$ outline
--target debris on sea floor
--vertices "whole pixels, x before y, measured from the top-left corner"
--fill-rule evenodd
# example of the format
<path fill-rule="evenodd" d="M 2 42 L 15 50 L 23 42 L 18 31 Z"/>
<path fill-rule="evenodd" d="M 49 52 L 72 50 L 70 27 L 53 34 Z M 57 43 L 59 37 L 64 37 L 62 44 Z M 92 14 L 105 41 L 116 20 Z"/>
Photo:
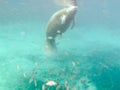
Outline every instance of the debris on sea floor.
<path fill-rule="evenodd" d="M 54 81 L 48 81 L 46 84 L 46 85 L 51 86 L 56 86 L 58 84 Z"/>
<path fill-rule="evenodd" d="M 60 87 L 57 82 L 56 82 L 52 80 L 48 81 L 44 84 L 42 86 L 42 90 L 59 90 Z"/>

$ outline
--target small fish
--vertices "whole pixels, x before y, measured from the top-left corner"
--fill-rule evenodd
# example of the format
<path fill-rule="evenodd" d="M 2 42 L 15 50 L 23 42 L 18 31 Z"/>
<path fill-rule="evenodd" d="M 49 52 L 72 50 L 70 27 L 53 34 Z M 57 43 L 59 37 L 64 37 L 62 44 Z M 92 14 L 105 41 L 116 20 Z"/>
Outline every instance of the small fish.
<path fill-rule="evenodd" d="M 37 68 L 38 66 L 38 62 L 35 62 L 34 64 Z"/>
<path fill-rule="evenodd" d="M 68 81 L 65 81 L 65 84 L 66 90 L 69 90 L 69 86 Z"/>
<path fill-rule="evenodd" d="M 105 64 L 101 62 L 99 64 L 104 68 L 109 69 L 109 67 Z"/>
<path fill-rule="evenodd" d="M 61 87 L 59 84 L 56 88 L 56 90 L 59 90 Z"/>
<path fill-rule="evenodd" d="M 73 60 L 72 62 L 72 65 L 75 66 L 76 66 L 76 64 Z"/>
<path fill-rule="evenodd" d="M 24 71 L 23 75 L 25 79 L 27 76 L 27 75 Z"/>
<path fill-rule="evenodd" d="M 30 78 L 29 83 L 32 83 L 33 82 L 33 78 Z"/>
<path fill-rule="evenodd" d="M 17 70 L 20 70 L 20 65 L 17 65 Z"/>
<path fill-rule="evenodd" d="M 73 87 L 72 90 L 77 90 L 77 88 L 75 87 Z"/>
<path fill-rule="evenodd" d="M 35 88 L 37 85 L 37 81 L 35 79 L 34 82 Z"/>
<path fill-rule="evenodd" d="M 34 76 L 32 76 L 29 81 L 29 83 L 32 83 L 34 79 Z"/>
<path fill-rule="evenodd" d="M 42 90 L 45 90 L 45 85 L 42 85 Z"/>

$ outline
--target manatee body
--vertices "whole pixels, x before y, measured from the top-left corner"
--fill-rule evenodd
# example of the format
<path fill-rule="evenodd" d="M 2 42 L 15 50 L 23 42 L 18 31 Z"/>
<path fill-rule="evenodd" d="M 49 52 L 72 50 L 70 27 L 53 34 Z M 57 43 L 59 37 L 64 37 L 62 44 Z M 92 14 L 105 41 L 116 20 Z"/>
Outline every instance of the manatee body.
<path fill-rule="evenodd" d="M 57 35 L 60 35 L 66 31 L 69 27 L 71 23 L 74 23 L 74 18 L 77 11 L 77 7 L 75 6 L 70 6 L 72 7 L 65 8 L 58 11 L 54 14 L 53 15 L 48 22 L 46 29 L 46 39 L 44 49 L 45 52 L 51 52 L 49 53 L 54 52 L 52 53 L 56 52 L 56 46 L 55 39 Z"/>

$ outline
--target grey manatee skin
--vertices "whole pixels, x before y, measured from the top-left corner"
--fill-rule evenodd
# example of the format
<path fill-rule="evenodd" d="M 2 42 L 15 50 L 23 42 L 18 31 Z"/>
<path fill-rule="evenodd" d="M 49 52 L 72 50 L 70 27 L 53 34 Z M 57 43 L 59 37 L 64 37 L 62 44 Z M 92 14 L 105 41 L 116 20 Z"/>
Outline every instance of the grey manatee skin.
<path fill-rule="evenodd" d="M 63 33 L 68 29 L 70 25 L 74 20 L 75 15 L 77 11 L 77 8 L 75 7 L 76 8 L 72 7 L 67 7 L 69 8 L 65 8 L 58 11 L 52 15 L 52 16 L 48 22 L 48 23 L 46 27 L 46 39 L 44 49 L 45 52 L 50 52 L 48 51 L 52 52 L 56 52 L 56 46 L 55 39 L 57 35 L 61 35 Z M 62 21 L 62 17 L 65 16 L 63 24 Z"/>

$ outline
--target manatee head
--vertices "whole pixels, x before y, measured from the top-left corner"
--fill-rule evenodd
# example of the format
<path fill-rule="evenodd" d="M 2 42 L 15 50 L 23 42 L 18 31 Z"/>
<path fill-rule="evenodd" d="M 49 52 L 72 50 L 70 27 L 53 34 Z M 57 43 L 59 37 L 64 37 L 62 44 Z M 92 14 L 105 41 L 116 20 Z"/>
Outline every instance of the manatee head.
<path fill-rule="evenodd" d="M 77 6 L 71 6 L 66 9 L 66 10 L 69 16 L 73 17 L 76 13 L 77 11 Z"/>

